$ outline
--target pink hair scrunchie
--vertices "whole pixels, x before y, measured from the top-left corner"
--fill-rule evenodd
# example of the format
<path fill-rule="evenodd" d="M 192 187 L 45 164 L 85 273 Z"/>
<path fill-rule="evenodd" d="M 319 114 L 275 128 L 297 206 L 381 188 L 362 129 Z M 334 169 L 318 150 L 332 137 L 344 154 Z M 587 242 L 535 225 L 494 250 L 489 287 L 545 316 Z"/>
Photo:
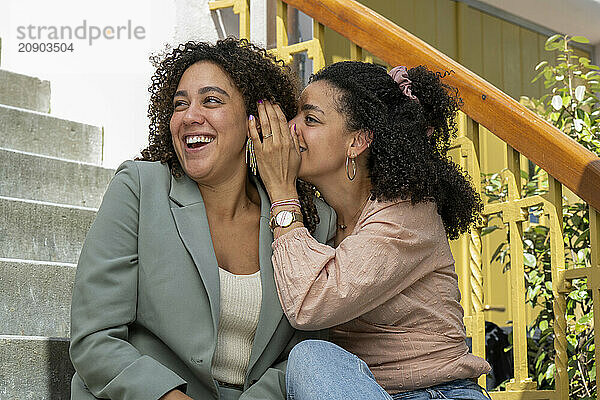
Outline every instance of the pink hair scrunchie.
<path fill-rule="evenodd" d="M 410 99 L 419 102 L 418 98 L 412 94 L 411 87 L 411 81 L 408 76 L 407 68 L 404 66 L 397 66 L 389 71 L 389 75 L 396 81 L 402 93 Z"/>
<path fill-rule="evenodd" d="M 394 80 L 398 85 L 403 94 L 410 99 L 420 103 L 419 99 L 414 95 L 413 95 L 411 90 L 412 82 L 408 76 L 407 68 L 404 66 L 398 66 L 390 70 L 389 74 Z M 431 137 L 434 131 L 434 128 L 430 126 L 431 127 L 427 127 L 426 132 L 427 137 Z"/>

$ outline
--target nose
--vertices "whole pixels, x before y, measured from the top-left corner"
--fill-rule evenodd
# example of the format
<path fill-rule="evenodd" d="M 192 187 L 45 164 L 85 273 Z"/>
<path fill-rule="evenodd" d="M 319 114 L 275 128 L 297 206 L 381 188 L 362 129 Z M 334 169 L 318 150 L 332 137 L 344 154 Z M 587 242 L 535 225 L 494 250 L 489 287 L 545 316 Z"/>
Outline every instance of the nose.
<path fill-rule="evenodd" d="M 188 108 L 185 111 L 182 121 L 184 124 L 189 125 L 196 123 L 199 124 L 203 124 L 205 121 L 205 117 L 201 106 L 196 104 L 195 102 L 192 102 Z"/>

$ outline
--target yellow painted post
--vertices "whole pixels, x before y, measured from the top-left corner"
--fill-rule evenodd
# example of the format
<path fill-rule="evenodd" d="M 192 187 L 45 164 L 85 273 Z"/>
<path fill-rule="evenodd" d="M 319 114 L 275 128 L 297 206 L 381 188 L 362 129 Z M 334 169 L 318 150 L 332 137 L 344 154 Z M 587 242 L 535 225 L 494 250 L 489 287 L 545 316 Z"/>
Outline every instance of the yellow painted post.
<path fill-rule="evenodd" d="M 307 57 L 313 59 L 313 72 L 317 71 L 325 66 L 325 61 L 323 48 L 324 32 L 324 26 L 313 19 L 313 39 L 306 41 L 289 45 L 289 40 L 287 30 L 287 4 L 281 0 L 277 0 L 277 18 L 276 22 L 277 36 L 277 48 L 272 52 L 276 52 L 277 56 L 286 63 L 292 62 L 292 55 L 303 51 L 307 51 Z"/>
<path fill-rule="evenodd" d="M 239 15 L 239 38 L 250 40 L 250 11 L 249 0 L 214 0 L 209 2 L 209 7 L 210 11 L 215 11 L 220 9 L 232 7 L 235 14 Z"/>
<path fill-rule="evenodd" d="M 321 69 L 325 67 L 324 47 L 325 29 L 324 25 L 320 23 L 316 20 L 313 20 L 313 45 L 308 51 L 308 57 L 313 60 L 313 73 L 315 73 Z"/>
<path fill-rule="evenodd" d="M 485 359 L 485 332 L 483 275 L 482 252 L 481 226 L 473 226 L 468 235 L 469 239 L 468 244 L 470 283 L 471 288 L 470 295 L 473 312 L 473 331 L 472 344 L 473 354 Z M 465 133 L 467 138 L 471 143 L 468 149 L 468 162 L 467 171 L 471 177 L 477 193 L 481 194 L 481 180 L 479 162 L 479 124 L 466 115 L 466 128 Z M 486 376 L 483 375 L 478 378 L 478 383 L 485 388 L 486 382 Z"/>
<path fill-rule="evenodd" d="M 513 338 L 514 372 L 515 377 L 507 385 L 507 390 L 522 390 L 535 389 L 537 385 L 528 375 L 527 345 L 526 336 L 526 324 L 527 318 L 525 296 L 524 267 L 523 258 L 524 251 L 522 242 L 523 234 L 523 222 L 527 221 L 528 212 L 515 205 L 504 210 L 503 215 L 504 222 L 509 222 L 510 264 L 511 299 L 512 305 Z M 508 203 L 513 203 L 520 199 L 521 193 L 521 178 L 520 153 L 513 148 L 507 145 L 508 191 Z"/>
<path fill-rule="evenodd" d="M 277 5 L 276 28 L 276 42 L 278 50 L 288 45 L 287 22 L 287 4 L 281 0 L 277 0 Z"/>
<path fill-rule="evenodd" d="M 597 210 L 590 206 L 589 208 L 590 234 L 591 266 L 587 283 L 588 287 L 592 292 L 593 307 L 594 323 L 594 339 L 595 349 L 596 371 L 596 387 L 600 387 L 600 355 L 600 214 Z M 600 399 L 600 391 L 598 391 L 598 399 Z"/>
<path fill-rule="evenodd" d="M 249 0 L 235 0 L 233 7 L 233 12 L 239 15 L 239 35 L 241 39 L 250 39 L 250 7 Z"/>
<path fill-rule="evenodd" d="M 481 226 L 473 226 L 471 231 L 459 239 L 459 244 L 461 248 L 461 256 L 457 259 L 456 266 L 459 277 L 460 290 L 462 295 L 461 304 L 464 308 L 465 316 L 464 320 L 468 335 L 472 340 L 472 353 L 485 359 L 485 330 L 482 255 Z M 478 158 L 479 130 L 479 125 L 469 117 L 461 112 L 458 117 L 459 134 L 450 148 L 460 148 L 460 166 L 471 176 L 476 192 L 481 193 L 480 171 Z M 479 384 L 485 387 L 486 378 L 484 374 L 478 379 Z"/>
<path fill-rule="evenodd" d="M 361 47 L 351 42 L 350 45 L 350 56 L 351 60 L 360 61 L 364 60 L 363 59 L 363 55 L 362 54 L 363 52 Z"/>
<path fill-rule="evenodd" d="M 558 221 L 562 233 L 563 221 L 563 212 L 562 205 L 563 207 L 562 190 L 562 185 L 560 182 L 550 175 L 548 175 L 548 187 L 549 191 L 547 196 L 549 201 L 555 206 L 558 217 Z"/>
<path fill-rule="evenodd" d="M 509 146 L 508 151 L 514 157 L 509 156 L 508 163 L 510 171 L 506 171 L 504 175 L 508 185 L 508 202 L 502 210 L 502 216 L 504 223 L 509 223 L 509 237 L 511 260 L 510 273 L 513 331 L 514 378 L 506 386 L 508 391 L 534 390 L 537 386 L 528 375 L 527 345 L 526 336 L 526 313 L 523 253 L 524 253 L 522 240 L 523 234 L 522 224 L 526 219 L 526 215 L 518 203 L 520 196 L 520 188 L 517 184 L 517 179 L 512 170 L 520 171 L 520 155 Z"/>
<path fill-rule="evenodd" d="M 564 244 L 562 230 L 562 213 L 559 214 L 556 205 L 549 201 L 544 204 L 544 212 L 548 218 L 550 231 L 551 269 L 554 319 L 554 328 L 555 340 L 554 338 L 556 372 L 555 381 L 555 388 L 559 399 L 567 399 L 569 395 L 568 362 L 566 332 L 566 300 L 564 291 L 565 281 L 565 266 Z M 560 198 L 560 206 L 562 210 L 562 198 Z M 560 185 L 555 191 L 560 189 Z"/>
<path fill-rule="evenodd" d="M 460 249 L 457 254 L 454 255 L 456 260 L 455 266 L 459 279 L 459 287 L 461 295 L 461 306 L 463 307 L 465 316 L 470 316 L 474 314 L 471 298 L 472 294 L 472 286 L 470 283 L 471 276 L 470 267 L 470 242 L 469 235 L 463 235 L 457 240 L 457 244 Z M 468 137 L 472 135 L 468 131 L 473 129 L 473 120 L 463 113 L 459 111 L 458 118 L 458 136 L 452 147 L 456 146 L 460 148 L 460 160 L 456 160 L 463 169 L 468 172 L 469 168 L 469 160 L 464 157 L 463 145 L 470 141 Z M 473 177 L 474 181 L 478 179 Z"/>
<path fill-rule="evenodd" d="M 512 172 L 514 176 L 517 190 L 520 199 L 522 186 L 521 182 L 520 153 L 519 152 L 507 144 L 507 166 L 508 170 Z"/>

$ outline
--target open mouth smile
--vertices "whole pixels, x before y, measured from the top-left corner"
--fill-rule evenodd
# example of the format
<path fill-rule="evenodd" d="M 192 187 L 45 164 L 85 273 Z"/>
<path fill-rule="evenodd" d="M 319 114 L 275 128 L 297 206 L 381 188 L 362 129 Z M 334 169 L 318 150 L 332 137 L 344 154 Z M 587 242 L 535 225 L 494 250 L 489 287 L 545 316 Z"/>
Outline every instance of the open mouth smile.
<path fill-rule="evenodd" d="M 198 149 L 203 147 L 209 144 L 215 140 L 215 137 L 213 136 L 201 134 L 195 134 L 191 135 L 187 135 L 183 138 L 187 149 Z"/>

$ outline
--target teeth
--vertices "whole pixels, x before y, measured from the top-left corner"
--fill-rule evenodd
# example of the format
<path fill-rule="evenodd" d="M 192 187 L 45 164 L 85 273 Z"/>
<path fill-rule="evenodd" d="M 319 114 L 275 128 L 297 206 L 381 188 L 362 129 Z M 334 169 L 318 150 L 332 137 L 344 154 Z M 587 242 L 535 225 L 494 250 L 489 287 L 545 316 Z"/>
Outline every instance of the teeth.
<path fill-rule="evenodd" d="M 215 137 L 211 137 L 198 135 L 199 136 L 189 136 L 185 138 L 185 140 L 187 144 L 200 143 L 209 143 L 213 141 Z"/>

